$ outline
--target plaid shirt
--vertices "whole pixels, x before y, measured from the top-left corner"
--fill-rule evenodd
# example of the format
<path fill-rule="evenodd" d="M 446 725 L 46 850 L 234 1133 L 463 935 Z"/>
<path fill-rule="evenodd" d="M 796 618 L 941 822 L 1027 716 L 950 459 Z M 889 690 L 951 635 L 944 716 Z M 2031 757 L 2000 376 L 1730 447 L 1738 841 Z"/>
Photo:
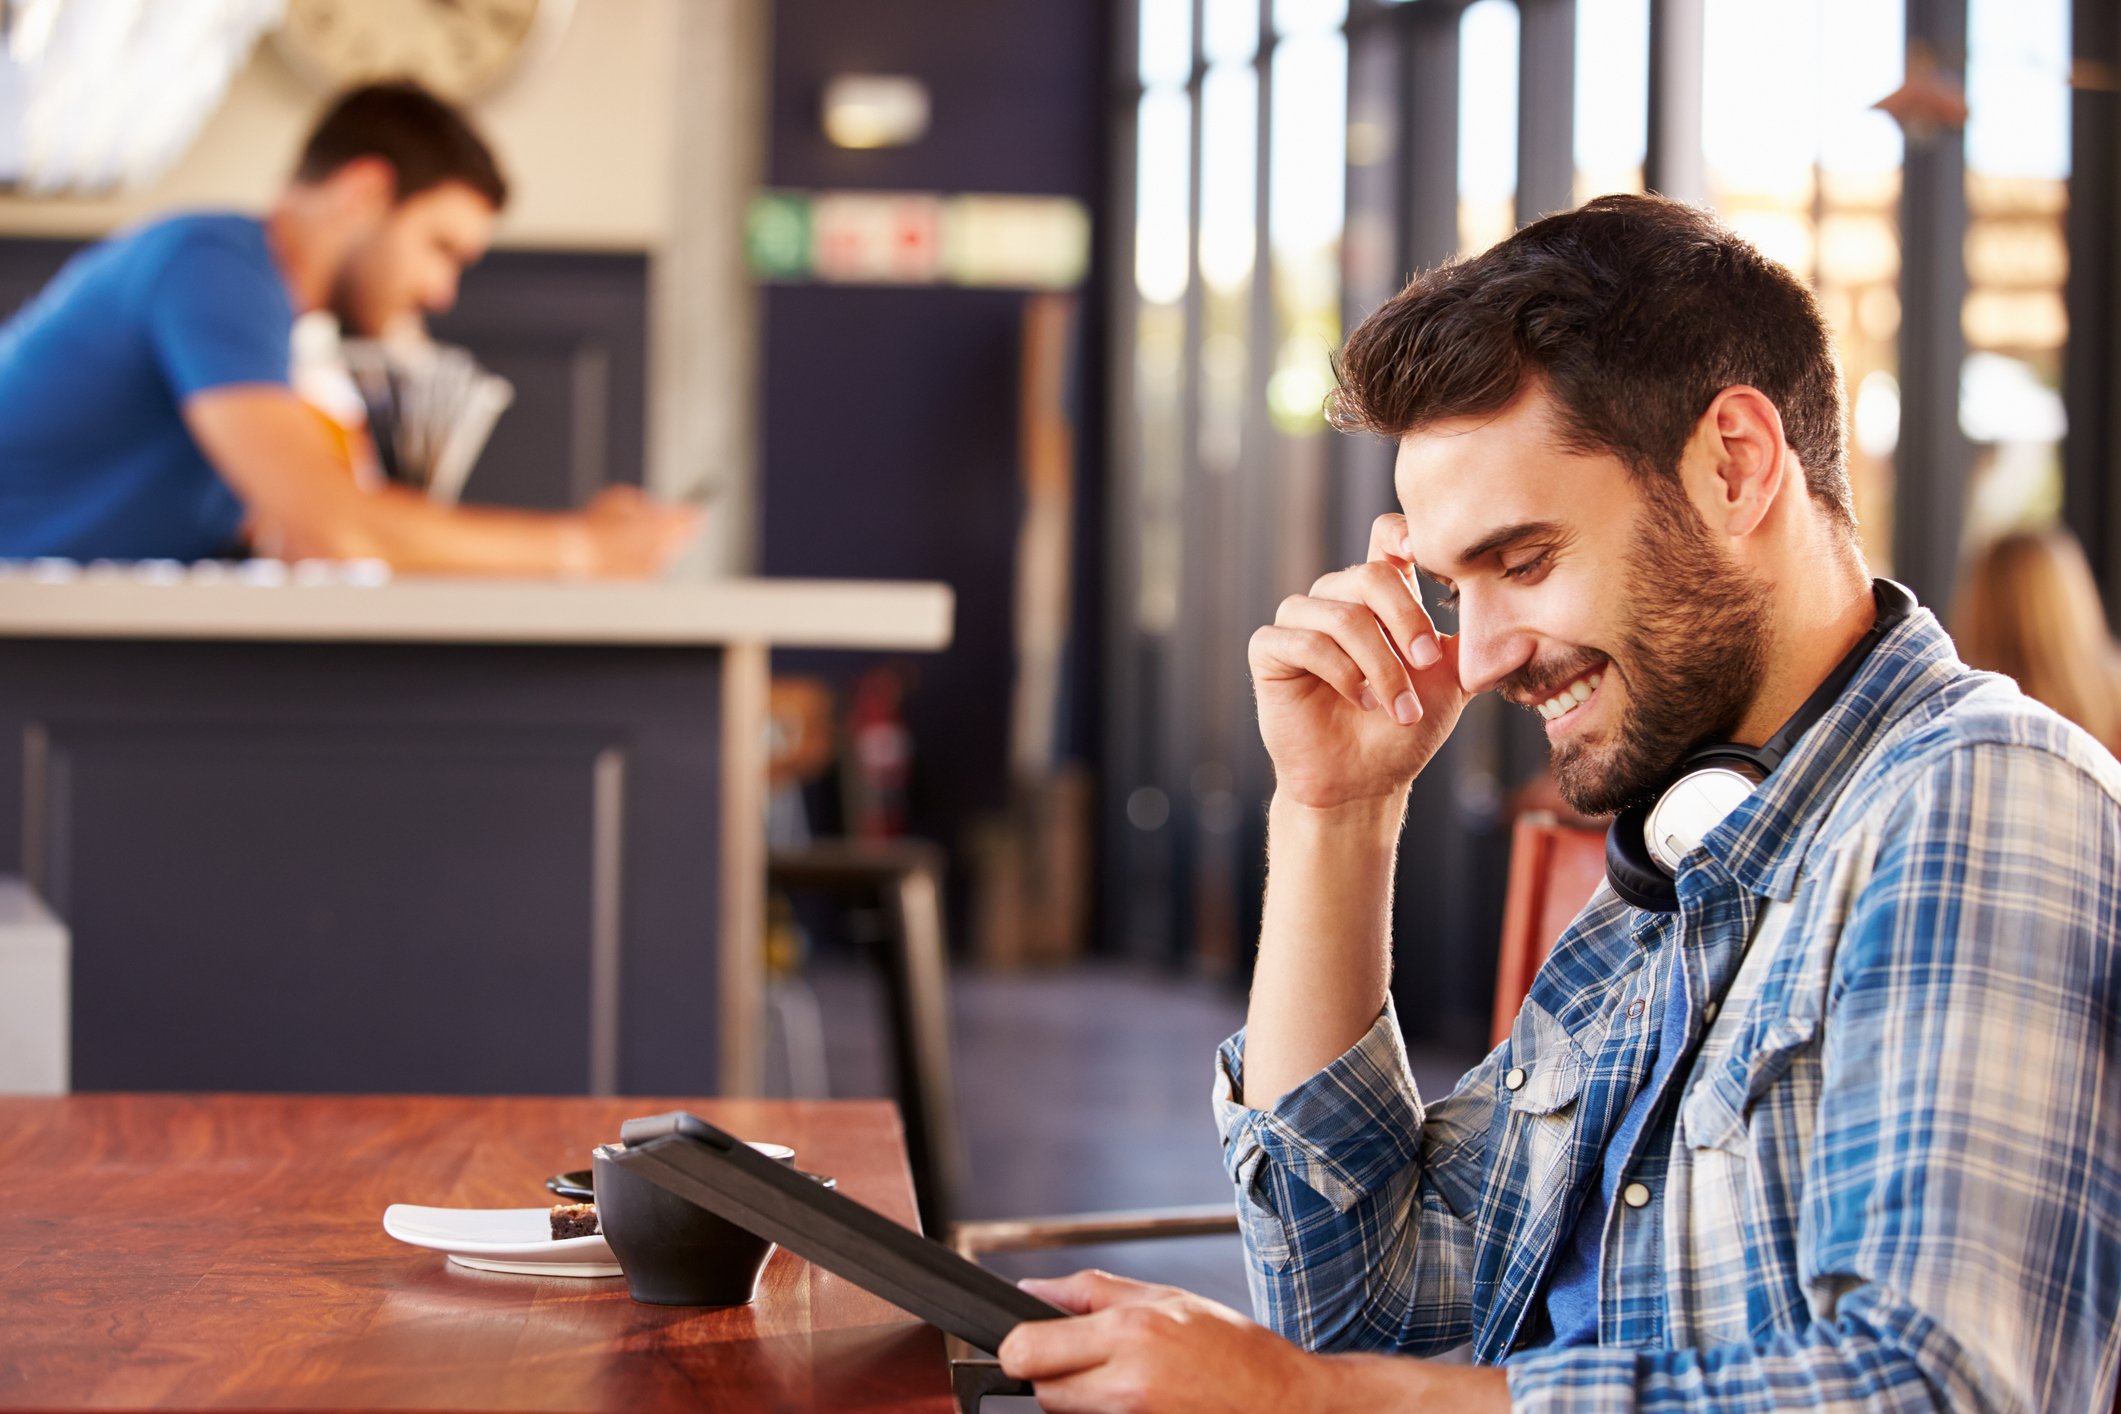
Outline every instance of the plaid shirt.
<path fill-rule="evenodd" d="M 1434 1105 L 1417 1096 L 1390 1007 L 1351 1050 L 1263 1112 L 1241 1105 L 1243 1033 L 1223 1046 L 1215 1101 L 1261 1320 L 1308 1348 L 1432 1354 L 1470 1343 L 1477 1362 L 1506 1365 L 1515 1409 L 2105 1411 L 2115 1383 L 2121 1280 L 2121 764 L 2000 678 L 1966 669 L 1932 616 L 1920 610 L 1886 638 L 1779 770 L 1684 862 L 1677 916 L 1633 910 L 1602 886 L 1540 971 L 1509 1038 Z M 1578 1212 L 1602 1226 L 1597 1347 L 1542 1349 L 1541 1285 Z M 1665 1006 L 1683 1006 L 1700 1054 L 1675 1072 L 1625 1166 L 1628 1199 L 1603 1212 L 1595 1187 L 1608 1140 L 1649 1075 Z"/>

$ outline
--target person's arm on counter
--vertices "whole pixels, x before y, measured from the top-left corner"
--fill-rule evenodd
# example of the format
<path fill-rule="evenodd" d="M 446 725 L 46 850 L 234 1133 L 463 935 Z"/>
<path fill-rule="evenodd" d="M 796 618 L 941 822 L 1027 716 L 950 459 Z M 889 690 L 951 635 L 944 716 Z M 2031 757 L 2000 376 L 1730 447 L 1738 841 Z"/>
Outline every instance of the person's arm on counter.
<path fill-rule="evenodd" d="M 329 436 L 313 411 L 286 387 L 254 384 L 216 387 L 196 393 L 184 401 L 184 420 L 199 445 L 263 530 L 277 537 L 284 552 L 291 557 L 379 558 L 402 570 L 638 577 L 659 571 L 696 534 L 697 509 L 653 501 L 628 486 L 607 490 L 581 512 L 551 513 L 437 505 L 402 487 L 365 493 L 345 474 Z"/>

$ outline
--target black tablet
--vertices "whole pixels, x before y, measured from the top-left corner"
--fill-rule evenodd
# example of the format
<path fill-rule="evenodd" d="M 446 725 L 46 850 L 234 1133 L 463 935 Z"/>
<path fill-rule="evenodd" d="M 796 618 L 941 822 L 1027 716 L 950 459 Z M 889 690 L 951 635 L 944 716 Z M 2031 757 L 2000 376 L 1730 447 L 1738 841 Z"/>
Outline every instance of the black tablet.
<path fill-rule="evenodd" d="M 1059 1318 L 1068 1314 L 918 1233 L 758 1152 L 742 1141 L 685 1111 L 629 1120 L 621 1128 L 622 1149 L 611 1157 L 626 1169 L 850 1281 L 980 1349 L 992 1352 L 1020 1321 Z"/>

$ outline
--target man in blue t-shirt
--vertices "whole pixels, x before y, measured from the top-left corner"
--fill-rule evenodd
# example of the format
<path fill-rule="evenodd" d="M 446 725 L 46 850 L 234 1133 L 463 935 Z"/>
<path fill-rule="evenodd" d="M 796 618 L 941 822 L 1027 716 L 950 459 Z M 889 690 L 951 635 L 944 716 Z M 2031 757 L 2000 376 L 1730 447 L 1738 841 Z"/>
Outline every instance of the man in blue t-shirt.
<path fill-rule="evenodd" d="M 346 94 L 320 121 L 285 192 L 263 219 L 228 213 L 179 214 L 116 235 L 75 257 L 0 333 L 0 558 L 198 559 L 226 553 L 261 535 L 288 556 L 380 557 L 403 569 L 606 575 L 653 574 L 693 535 L 696 513 L 615 487 L 578 513 L 548 514 L 438 505 L 402 488 L 365 492 L 353 482 L 327 428 L 290 388 L 291 331 L 298 313 L 329 309 L 350 334 L 374 336 L 403 317 L 450 308 L 462 270 L 484 255 L 507 188 L 490 151 L 457 111 L 410 84 L 380 84 Z"/>

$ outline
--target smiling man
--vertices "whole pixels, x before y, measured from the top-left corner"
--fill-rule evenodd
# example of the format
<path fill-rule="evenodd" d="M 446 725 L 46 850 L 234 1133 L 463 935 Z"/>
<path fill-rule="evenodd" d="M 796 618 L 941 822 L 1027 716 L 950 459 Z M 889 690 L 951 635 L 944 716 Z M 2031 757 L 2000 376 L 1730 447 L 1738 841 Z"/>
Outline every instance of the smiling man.
<path fill-rule="evenodd" d="M 1088 1272 L 1036 1288 L 1081 1318 L 1019 1327 L 1000 1353 L 1052 1409 L 2106 1410 L 2113 1397 L 2121 1300 L 2121 766 L 2086 736 L 1996 677 L 1965 668 L 1932 616 L 1865 568 L 1846 483 L 1843 391 L 1830 338 L 1804 285 L 1700 211 L 1651 197 L 1606 197 L 1417 280 L 1355 331 L 1341 357 L 1340 420 L 1397 440 L 1399 514 L 1377 522 L 1370 559 L 1288 599 L 1250 648 L 1261 729 L 1277 771 L 1263 930 L 1247 1029 L 1222 1049 L 1216 1099 L 1262 1326 L 1196 1297 Z M 1580 811 L 1620 815 L 1608 880 L 1557 945 L 1504 1043 L 1439 1102 L 1416 1094 L 1387 992 L 1393 861 L 1408 789 L 1480 691 L 1496 691 L 1543 718 L 1561 794 Z M 1418 567 L 1458 603 L 1458 634 L 1437 633 L 1415 587 Z M 1417 1359 L 1470 1345 L 1472 1365 Z"/>
<path fill-rule="evenodd" d="M 233 552 L 263 536 L 286 556 L 379 557 L 405 569 L 632 576 L 655 572 L 694 534 L 696 513 L 615 487 L 579 513 L 548 514 L 437 505 L 404 488 L 362 492 L 324 423 L 290 388 L 291 331 L 296 314 L 328 309 L 350 335 L 379 336 L 400 320 L 451 308 L 461 272 L 484 256 L 507 188 L 491 152 L 455 109 L 410 84 L 377 84 L 347 93 L 318 122 L 282 195 L 264 218 L 212 211 L 174 215 L 119 234 L 80 254 L 0 332 L 0 558 L 199 559 Z"/>

